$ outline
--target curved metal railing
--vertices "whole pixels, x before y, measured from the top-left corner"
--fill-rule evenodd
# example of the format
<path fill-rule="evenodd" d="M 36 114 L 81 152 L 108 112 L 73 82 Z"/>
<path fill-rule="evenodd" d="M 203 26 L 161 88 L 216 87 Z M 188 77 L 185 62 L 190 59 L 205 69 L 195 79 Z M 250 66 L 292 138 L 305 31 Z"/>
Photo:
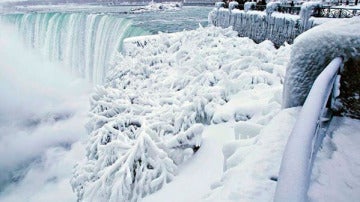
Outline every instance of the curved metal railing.
<path fill-rule="evenodd" d="M 286 145 L 282 161 L 274 199 L 277 202 L 303 202 L 307 201 L 307 195 L 313 162 L 317 151 L 321 143 L 326 131 L 327 125 L 331 119 L 331 115 L 329 115 L 330 109 L 327 108 L 331 93 L 336 82 L 336 77 L 343 62 L 342 58 L 339 57 L 332 60 L 330 64 L 325 68 L 315 81 L 309 93 L 301 111 L 300 114 Z"/>

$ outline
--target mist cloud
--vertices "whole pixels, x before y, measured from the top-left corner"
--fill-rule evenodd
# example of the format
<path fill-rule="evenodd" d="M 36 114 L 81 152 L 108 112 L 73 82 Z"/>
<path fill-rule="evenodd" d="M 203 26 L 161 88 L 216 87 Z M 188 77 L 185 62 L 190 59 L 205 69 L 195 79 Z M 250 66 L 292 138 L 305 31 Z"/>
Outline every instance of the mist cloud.
<path fill-rule="evenodd" d="M 58 193 L 64 192 L 63 197 L 73 197 L 68 180 L 73 165 L 84 156 L 84 148 L 78 141 L 86 137 L 86 132 L 84 127 L 88 110 L 88 95 L 91 89 L 87 83 L 70 75 L 61 65 L 48 62 L 28 49 L 22 47 L 20 38 L 7 26 L 0 25 L 0 158 L 0 201 L 29 201 L 29 196 L 34 201 L 51 201 L 51 193 Z"/>

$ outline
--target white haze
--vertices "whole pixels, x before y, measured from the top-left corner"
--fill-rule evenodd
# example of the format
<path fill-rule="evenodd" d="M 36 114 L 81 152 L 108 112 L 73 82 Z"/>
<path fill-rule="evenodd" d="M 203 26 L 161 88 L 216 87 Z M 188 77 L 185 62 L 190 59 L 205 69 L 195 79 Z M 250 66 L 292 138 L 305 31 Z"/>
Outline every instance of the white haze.
<path fill-rule="evenodd" d="M 8 26 L 0 25 L 0 157 L 0 201 L 53 201 L 52 197 L 58 200 L 65 200 L 74 199 L 68 181 L 73 165 L 84 156 L 84 149 L 78 140 L 86 136 L 85 125 L 88 108 L 88 96 L 90 89 L 89 85 L 82 80 L 76 79 L 66 72 L 59 65 L 48 62 L 21 46 L 21 41 Z"/>

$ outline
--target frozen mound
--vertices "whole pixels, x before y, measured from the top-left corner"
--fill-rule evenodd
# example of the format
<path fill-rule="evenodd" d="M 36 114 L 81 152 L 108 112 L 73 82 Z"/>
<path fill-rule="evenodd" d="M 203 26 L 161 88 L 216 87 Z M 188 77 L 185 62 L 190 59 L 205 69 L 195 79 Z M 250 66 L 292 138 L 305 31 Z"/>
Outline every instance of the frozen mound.
<path fill-rule="evenodd" d="M 342 56 L 345 62 L 351 58 L 355 58 L 359 59 L 360 55 L 360 35 L 358 31 L 360 27 L 360 18 L 354 17 L 355 18 L 339 20 L 335 23 L 331 22 L 326 23 L 313 28 L 297 37 L 293 46 L 292 47 L 290 62 L 286 72 L 283 96 L 283 107 L 285 108 L 299 106 L 303 104 L 315 79 L 330 62 L 336 57 Z"/>
<path fill-rule="evenodd" d="M 118 55 L 114 60 L 105 85 L 98 88 L 91 98 L 91 111 L 88 126 L 90 133 L 90 138 L 87 144 L 87 160 L 76 167 L 71 183 L 80 201 L 136 201 L 145 196 L 154 192 L 173 179 L 177 172 L 177 167 L 201 147 L 201 137 L 203 125 L 231 121 L 238 121 L 247 117 L 245 112 L 240 109 L 222 113 L 217 109 L 226 104 L 231 102 L 232 96 L 241 91 L 256 88 L 269 89 L 281 87 L 285 67 L 288 60 L 288 47 L 275 49 L 273 44 L 268 41 L 257 45 L 250 39 L 237 37 L 237 32 L 230 29 L 212 28 L 203 28 L 193 31 L 170 34 L 160 34 L 156 36 L 135 38 L 125 41 L 124 53 Z"/>

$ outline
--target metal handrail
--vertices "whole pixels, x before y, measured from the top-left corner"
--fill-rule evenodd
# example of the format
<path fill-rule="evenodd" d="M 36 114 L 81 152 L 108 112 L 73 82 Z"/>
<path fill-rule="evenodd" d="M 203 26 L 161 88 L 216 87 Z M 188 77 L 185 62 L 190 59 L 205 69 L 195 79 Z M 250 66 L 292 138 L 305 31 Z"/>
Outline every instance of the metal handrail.
<path fill-rule="evenodd" d="M 327 104 L 336 81 L 336 77 L 343 62 L 342 58 L 339 57 L 332 60 L 330 64 L 326 67 L 316 79 L 310 91 L 304 104 L 287 143 L 282 160 L 275 194 L 274 201 L 279 202 L 286 202 L 290 201 L 295 202 L 303 202 L 307 201 L 307 193 L 309 185 L 313 162 L 315 158 L 316 153 L 325 133 L 322 129 L 324 121 L 329 121 L 331 117 L 324 120 L 323 116 L 327 110 Z"/>

